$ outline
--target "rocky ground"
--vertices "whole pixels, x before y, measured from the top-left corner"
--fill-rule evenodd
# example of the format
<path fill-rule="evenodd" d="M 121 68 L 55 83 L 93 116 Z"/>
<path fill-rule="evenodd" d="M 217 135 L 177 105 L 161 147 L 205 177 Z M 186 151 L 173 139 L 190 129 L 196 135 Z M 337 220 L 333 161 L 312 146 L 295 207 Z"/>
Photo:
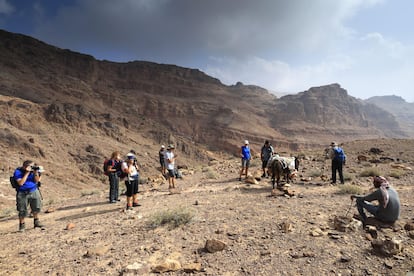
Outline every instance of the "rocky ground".
<path fill-rule="evenodd" d="M 208 275 L 309 275 L 317 273 L 321 275 L 405 275 L 414 270 L 414 236 L 411 228 L 414 224 L 413 182 L 414 178 L 414 140 L 352 141 L 343 145 L 348 157 L 345 169 L 346 186 L 329 184 L 330 163 L 324 160 L 321 149 L 311 149 L 293 153 L 300 157 L 301 164 L 298 176 L 285 191 L 272 191 L 269 177 L 256 182 L 238 181 L 239 159 L 229 156 L 216 156 L 205 168 L 188 166 L 182 179 L 177 180 L 178 190 L 168 192 L 166 181 L 142 184 L 139 198 L 141 205 L 132 211 L 125 211 L 125 196 L 116 204 L 107 204 L 107 190 L 86 194 L 81 197 L 50 202 L 46 197 L 44 209 L 40 216 L 46 227 L 42 229 L 28 229 L 23 233 L 17 232 L 18 224 L 15 214 L 2 214 L 0 221 L 0 275 L 149 275 L 160 272 L 166 275 L 182 275 L 193 273 Z M 385 175 L 399 193 L 402 205 L 400 220 L 391 227 L 372 227 L 365 232 L 360 223 L 351 219 L 356 210 L 349 197 L 352 192 L 368 193 L 371 186 L 371 177 L 365 175 L 376 172 Z M 253 159 L 251 173 L 260 175 L 260 160 Z M 391 241 L 388 248 L 378 245 L 383 250 L 375 250 L 372 245 L 386 240 Z M 161 224 L 160 218 L 177 224 Z M 32 218 L 27 218 L 27 225 L 32 226 Z M 48 189 L 46 182 L 42 189 Z"/>

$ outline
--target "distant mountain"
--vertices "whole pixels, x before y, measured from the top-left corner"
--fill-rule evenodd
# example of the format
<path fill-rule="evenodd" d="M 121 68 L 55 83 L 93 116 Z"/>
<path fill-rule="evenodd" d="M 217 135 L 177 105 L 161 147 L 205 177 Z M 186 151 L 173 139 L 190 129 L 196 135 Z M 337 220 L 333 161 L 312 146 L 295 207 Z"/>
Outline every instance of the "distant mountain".
<path fill-rule="evenodd" d="M 403 131 L 407 133 L 409 136 L 414 137 L 414 103 L 408 103 L 402 98 L 398 96 L 392 95 L 387 96 L 377 96 L 369 98 L 365 102 L 373 104 L 387 111 L 395 116 L 399 123 Z"/>
<path fill-rule="evenodd" d="M 307 91 L 278 98 L 264 89 L 253 85 L 236 84 L 229 87 L 198 70 L 142 61 L 123 63 L 96 60 L 91 56 L 57 48 L 27 36 L 0 31 L 0 91 L 2 95 L 23 99 L 36 104 L 43 111 L 45 123 L 66 132 L 91 132 L 119 140 L 123 133 L 134 131 L 159 143 L 174 142 L 181 143 L 186 152 L 191 156 L 197 155 L 197 145 L 203 145 L 210 149 L 235 150 L 243 139 L 248 139 L 259 147 L 265 138 L 276 141 L 285 147 L 296 146 L 301 143 L 324 143 L 338 136 L 342 140 L 384 137 L 400 137 L 404 135 L 393 115 L 352 97 L 337 84 L 311 88 Z"/>
<path fill-rule="evenodd" d="M 211 150 L 237 154 L 242 141 L 249 139 L 254 155 L 258 152 L 265 139 L 269 139 L 279 152 L 290 149 L 297 150 L 309 146 L 324 146 L 334 139 L 340 142 L 349 140 L 388 137 L 406 137 L 394 115 L 372 104 L 355 99 L 337 84 L 311 88 L 295 95 L 277 97 L 261 87 L 239 83 L 228 86 L 198 70 L 143 61 L 120 63 L 97 60 L 91 56 L 51 46 L 33 38 L 0 30 L 0 147 L 0 170 L 8 173 L 25 159 L 34 159 L 46 168 L 45 178 L 56 185 L 49 185 L 48 192 L 61 195 L 63 182 L 65 189 L 64 195 L 107 182 L 102 173 L 102 160 L 117 149 L 123 154 L 132 149 L 137 151 L 143 176 L 158 175 L 158 150 L 161 144 L 175 144 L 179 157 L 179 164 L 205 164 L 210 158 Z"/>

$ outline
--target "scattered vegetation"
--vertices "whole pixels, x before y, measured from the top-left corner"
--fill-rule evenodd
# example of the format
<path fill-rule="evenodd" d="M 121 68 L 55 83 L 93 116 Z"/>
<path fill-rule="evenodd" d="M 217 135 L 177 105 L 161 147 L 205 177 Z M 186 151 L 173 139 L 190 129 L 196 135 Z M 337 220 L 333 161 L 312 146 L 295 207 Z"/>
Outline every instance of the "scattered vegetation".
<path fill-rule="evenodd" d="M 320 177 L 322 174 L 321 170 L 312 170 L 309 174 L 309 176 L 313 178 L 316 177 Z"/>
<path fill-rule="evenodd" d="M 205 174 L 208 179 L 216 179 L 218 178 L 218 174 L 217 173 L 214 169 L 210 167 L 207 167 L 203 169 L 203 173 Z"/>
<path fill-rule="evenodd" d="M 400 178 L 403 176 L 404 176 L 405 172 L 401 170 L 391 170 L 388 174 L 388 176 L 399 179 Z"/>
<path fill-rule="evenodd" d="M 99 194 L 99 191 L 97 190 L 86 190 L 81 192 L 81 196 L 88 196 L 96 194 Z"/>
<path fill-rule="evenodd" d="M 149 223 L 149 227 L 152 228 L 156 228 L 160 226 L 167 225 L 171 228 L 176 228 L 182 225 L 188 224 L 193 218 L 195 213 L 191 210 L 181 207 L 180 208 L 173 210 L 167 210 L 156 213 L 150 218 Z"/>
<path fill-rule="evenodd" d="M 352 181 L 353 177 L 353 175 L 349 173 L 344 172 L 343 174 L 344 180 L 345 181 Z"/>
<path fill-rule="evenodd" d="M 362 177 L 376 176 L 381 175 L 380 171 L 376 168 L 371 167 L 371 168 L 366 169 L 361 172 L 360 175 Z"/>
<path fill-rule="evenodd" d="M 340 185 L 338 186 L 339 188 L 338 194 L 362 194 L 362 191 L 360 187 L 355 185 L 347 184 L 343 184 L 345 185 Z"/>

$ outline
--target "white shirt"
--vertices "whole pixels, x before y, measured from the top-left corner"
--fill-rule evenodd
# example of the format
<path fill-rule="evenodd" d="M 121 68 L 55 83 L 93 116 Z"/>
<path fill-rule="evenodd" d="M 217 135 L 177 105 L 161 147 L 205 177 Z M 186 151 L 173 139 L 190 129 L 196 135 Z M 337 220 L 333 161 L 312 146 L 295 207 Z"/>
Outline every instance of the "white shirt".
<path fill-rule="evenodd" d="M 164 155 L 165 157 L 165 162 L 168 170 L 174 170 L 174 164 L 175 166 L 174 162 L 173 157 L 174 159 L 174 153 L 171 151 L 166 151 Z M 172 162 L 169 162 L 168 159 L 173 160 Z"/>
<path fill-rule="evenodd" d="M 131 165 L 129 169 L 132 172 L 128 174 L 129 181 L 130 180 L 136 180 L 138 175 L 139 174 L 137 168 L 136 170 L 136 166 L 132 165 Z M 122 170 L 128 169 L 128 164 L 126 162 L 122 162 L 121 167 Z"/>

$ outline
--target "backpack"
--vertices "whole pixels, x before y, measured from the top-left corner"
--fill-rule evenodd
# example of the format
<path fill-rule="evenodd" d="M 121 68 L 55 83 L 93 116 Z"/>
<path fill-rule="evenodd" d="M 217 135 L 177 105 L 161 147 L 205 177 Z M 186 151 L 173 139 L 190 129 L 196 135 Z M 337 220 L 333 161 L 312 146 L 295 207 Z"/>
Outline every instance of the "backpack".
<path fill-rule="evenodd" d="M 109 164 L 111 159 L 107 159 L 107 158 L 104 160 L 103 169 L 104 174 L 108 176 L 109 174 L 108 170 Z"/>
<path fill-rule="evenodd" d="M 342 161 L 342 162 L 346 160 L 345 159 L 346 157 L 344 152 L 342 148 L 338 147 L 336 148 L 334 148 L 334 159 Z"/>
<path fill-rule="evenodd" d="M 125 161 L 121 161 L 117 163 L 116 162 L 115 169 L 116 167 L 116 172 L 118 176 L 121 180 L 127 177 L 128 175 L 128 173 L 127 173 L 122 170 L 122 163 Z"/>
<path fill-rule="evenodd" d="M 14 176 L 13 174 L 11 177 L 10 175 L 10 183 L 13 188 L 17 191 L 20 187 L 20 186 L 17 182 L 17 181 Z"/>

